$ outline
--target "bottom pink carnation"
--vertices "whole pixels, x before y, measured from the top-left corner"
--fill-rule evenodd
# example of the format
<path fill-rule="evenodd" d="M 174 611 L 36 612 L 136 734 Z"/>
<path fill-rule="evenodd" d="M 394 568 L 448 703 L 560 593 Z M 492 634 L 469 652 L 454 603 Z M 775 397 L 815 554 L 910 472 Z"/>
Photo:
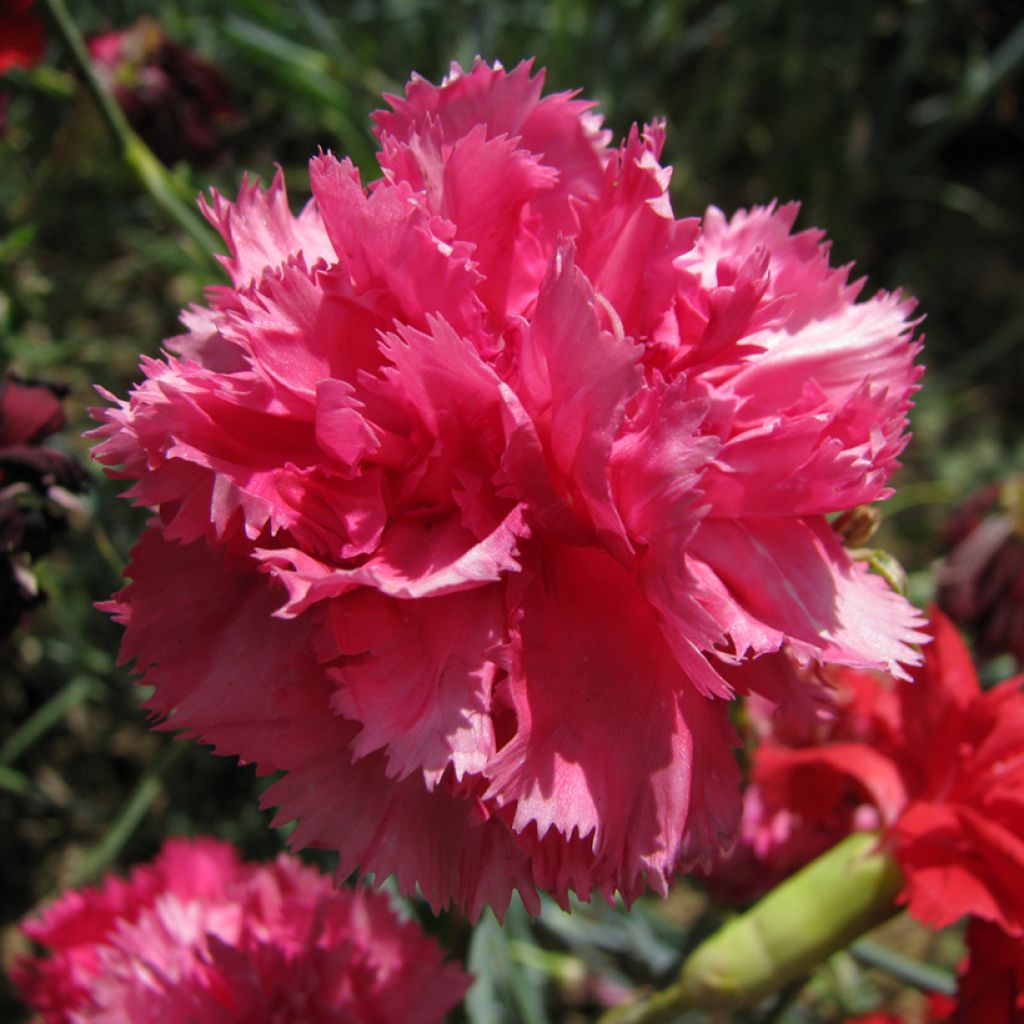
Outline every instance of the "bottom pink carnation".
<path fill-rule="evenodd" d="M 26 935 L 47 949 L 49 955 L 20 959 L 11 975 L 19 993 L 45 1024 L 115 1024 L 229 1024 L 412 1024 L 438 1021 L 461 1000 L 471 980 L 456 965 L 442 964 L 443 951 L 413 923 L 400 921 L 384 894 L 363 889 L 335 889 L 329 879 L 286 854 L 268 865 L 244 864 L 230 844 L 204 839 L 168 841 L 153 864 L 136 868 L 127 880 L 109 876 L 100 887 L 68 892 L 21 926 Z"/>

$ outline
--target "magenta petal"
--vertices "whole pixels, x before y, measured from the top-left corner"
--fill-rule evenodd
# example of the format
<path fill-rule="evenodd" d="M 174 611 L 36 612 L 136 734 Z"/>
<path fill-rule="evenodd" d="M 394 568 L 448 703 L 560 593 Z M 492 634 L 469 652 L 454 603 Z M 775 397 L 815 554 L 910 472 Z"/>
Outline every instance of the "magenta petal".
<path fill-rule="evenodd" d="M 393 599 L 365 589 L 333 602 L 329 608 L 341 661 L 331 673 L 338 687 L 331 706 L 345 717 L 361 723 L 362 729 L 351 745 L 354 759 L 383 747 L 387 750 L 387 775 L 399 779 L 420 770 L 429 788 L 434 788 L 450 765 L 456 780 L 482 772 L 496 749 L 491 715 L 491 691 L 498 668 L 487 656 L 503 639 L 505 611 L 500 592 L 495 587 L 413 602 Z"/>
<path fill-rule="evenodd" d="M 608 885 L 632 891 L 640 875 L 662 892 L 685 852 L 690 860 L 711 857 L 739 816 L 736 767 L 730 754 L 724 704 L 719 710 L 697 697 L 661 636 L 658 621 L 625 571 L 606 554 L 561 546 L 546 553 L 551 572 L 547 585 L 536 583 L 526 597 L 509 690 L 518 721 L 515 737 L 495 755 L 487 773 L 493 780 L 487 796 L 514 808 L 513 826 L 519 833 L 534 825 L 541 840 L 552 827 L 568 840 L 575 835 L 589 844 Z M 712 779 L 712 792 L 700 794 L 701 782 Z M 623 717 L 622 700 L 627 693 L 631 713 Z"/>
<path fill-rule="evenodd" d="M 526 258 L 531 242 L 530 237 L 521 238 L 526 207 L 537 195 L 553 187 L 559 176 L 555 168 L 541 164 L 540 157 L 519 147 L 519 140 L 503 135 L 488 138 L 484 125 L 478 125 L 452 144 L 443 143 L 441 125 L 434 121 L 425 126 L 428 133 L 399 144 L 385 135 L 381 165 L 396 181 L 404 181 L 425 194 L 431 210 L 454 226 L 455 238 L 473 245 L 473 261 L 484 275 L 479 294 L 489 308 L 496 324 L 503 324 L 509 312 L 520 313 L 524 296 L 531 302 L 544 269 L 544 261 Z"/>
<path fill-rule="evenodd" d="M 255 557 L 287 587 L 289 599 L 280 614 L 295 617 L 317 602 L 347 593 L 358 586 L 372 587 L 389 596 L 411 599 L 439 595 L 474 588 L 500 579 L 504 573 L 519 571 L 518 542 L 529 533 L 521 508 L 516 508 L 486 537 L 479 541 L 454 515 L 437 519 L 422 518 L 400 520 L 386 530 L 374 556 L 355 569 L 337 569 L 296 549 L 256 550 Z"/>
<path fill-rule="evenodd" d="M 475 917 L 486 904 L 502 910 L 516 886 L 530 905 L 536 906 L 528 863 L 505 826 L 481 812 L 477 802 L 440 788 L 429 794 L 421 777 L 389 781 L 383 754 L 373 754 L 352 764 L 352 746 L 360 727 L 331 713 L 333 687 L 313 660 L 314 625 L 309 617 L 290 621 L 271 617 L 281 597 L 264 576 L 241 564 L 215 558 L 202 542 L 187 546 L 166 543 L 150 530 L 134 551 L 129 573 L 136 579 L 117 596 L 109 609 L 127 627 L 121 657 L 137 659 L 137 668 L 156 689 L 147 706 L 167 718 L 167 725 L 213 745 L 216 751 L 256 763 L 262 773 L 282 770 L 290 773 L 265 794 L 265 804 L 280 806 L 279 820 L 302 819 L 293 837 L 294 846 L 325 845 L 341 850 L 339 872 L 343 877 L 372 861 L 380 878 L 394 871 L 404 891 L 412 893 L 417 883 L 436 910 L 453 900 L 470 907 Z M 322 800 L 323 785 L 333 794 L 330 802 Z"/>
<path fill-rule="evenodd" d="M 628 550 L 624 526 L 612 499 L 608 465 L 614 440 L 622 423 L 627 402 L 641 388 L 640 347 L 600 328 L 596 296 L 583 274 L 576 269 L 571 250 L 565 247 L 559 253 L 539 293 L 532 329 L 520 350 L 521 396 L 527 409 L 543 423 L 552 460 L 563 475 L 570 492 L 578 492 L 600 537 L 620 553 Z"/>
<path fill-rule="evenodd" d="M 354 389 L 344 381 L 329 379 L 320 382 L 317 387 L 316 398 L 316 438 L 320 448 L 351 470 L 366 455 L 374 452 L 381 446 L 377 435 L 361 413 L 362 405 L 354 397 Z"/>
<path fill-rule="evenodd" d="M 543 164 L 558 169 L 558 184 L 541 194 L 533 206 L 549 245 L 561 234 L 572 234 L 578 229 L 574 200 L 595 196 L 601 189 L 604 152 L 611 134 L 601 130 L 601 117 L 590 112 L 593 104 L 561 92 L 541 98 L 545 72 L 530 76 L 532 62 L 524 61 L 509 73 L 498 65 L 491 67 L 478 58 L 468 73 L 455 64 L 440 88 L 415 75 L 408 85 L 405 97 L 385 96 L 393 110 L 374 113 L 378 136 L 386 143 L 388 135 L 401 143 L 409 143 L 416 134 L 424 134 L 437 124 L 443 142 L 451 144 L 483 124 L 488 139 L 503 135 L 518 139 L 522 150 L 539 155 Z"/>
<path fill-rule="evenodd" d="M 616 502 L 631 536 L 638 541 L 651 542 L 660 534 L 672 533 L 674 545 L 683 546 L 704 512 L 701 482 L 705 469 L 719 448 L 718 439 L 712 436 L 701 436 L 698 431 L 708 411 L 708 402 L 691 394 L 686 381 L 680 378 L 668 385 L 663 384 L 645 389 L 636 402 L 636 411 L 627 421 L 612 448 L 610 466 Z"/>
<path fill-rule="evenodd" d="M 474 291 L 481 278 L 471 263 L 472 246 L 450 240 L 451 225 L 433 217 L 420 207 L 412 190 L 405 183 L 389 188 L 380 188 L 367 195 L 352 164 L 325 154 L 310 161 L 311 186 L 339 260 L 357 291 L 389 298 L 394 314 L 405 322 L 422 327 L 426 314 L 438 313 L 462 330 L 480 325 L 483 306 Z"/>
<path fill-rule="evenodd" d="M 204 214 L 225 240 L 231 253 L 230 258 L 220 257 L 236 286 L 245 287 L 259 281 L 267 269 L 280 267 L 293 255 L 301 253 L 307 267 L 312 268 L 321 260 L 333 261 L 334 252 L 314 203 L 310 202 L 297 218 L 289 210 L 282 171 L 278 170 L 269 188 L 261 191 L 258 181 L 250 182 L 244 178 L 236 203 L 226 200 L 216 191 L 212 191 L 212 205 L 201 197 L 200 204 Z"/>
<path fill-rule="evenodd" d="M 865 668 L 880 668 L 905 677 L 901 664 L 916 660 L 912 645 L 927 639 L 919 629 L 924 619 L 889 588 L 885 581 L 851 559 L 824 520 L 771 519 L 726 520 L 704 519 L 693 539 L 692 552 L 712 570 L 725 587 L 719 594 L 725 608 L 734 605 L 735 621 L 744 623 L 736 649 L 773 650 L 785 639 L 799 656 Z M 765 630 L 760 640 L 754 628 L 760 622 Z"/>
<path fill-rule="evenodd" d="M 700 231 L 698 218 L 675 220 L 668 193 L 671 170 L 658 164 L 664 137 L 664 125 L 649 126 L 641 133 L 634 124 L 627 139 L 606 165 L 604 187 L 583 225 L 578 244 L 578 263 L 595 288 L 616 309 L 625 333 L 638 341 L 648 341 L 672 304 L 682 279 L 674 262 L 691 249 Z"/>

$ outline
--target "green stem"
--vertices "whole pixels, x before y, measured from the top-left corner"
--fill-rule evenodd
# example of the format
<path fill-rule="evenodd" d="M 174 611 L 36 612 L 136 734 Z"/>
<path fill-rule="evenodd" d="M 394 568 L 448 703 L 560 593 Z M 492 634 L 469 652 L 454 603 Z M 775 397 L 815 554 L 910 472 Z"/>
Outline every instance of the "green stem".
<path fill-rule="evenodd" d="M 183 754 L 190 745 L 182 741 L 171 741 L 164 748 L 153 763 L 150 769 L 139 782 L 102 840 L 85 855 L 69 881 L 70 887 L 76 887 L 91 881 L 104 871 L 116 858 L 163 789 L 162 776 Z"/>
<path fill-rule="evenodd" d="M 613 1009 L 600 1018 L 600 1024 L 664 1024 L 689 1009 L 729 1010 L 757 1002 L 793 981 L 809 974 L 817 965 L 896 912 L 895 898 L 904 880 L 894 860 L 879 848 L 876 833 L 855 833 L 779 885 L 745 913 L 732 919 L 703 943 L 686 959 L 677 981 L 667 989 L 640 1002 Z"/>
<path fill-rule="evenodd" d="M 951 973 L 934 966 L 917 961 L 889 948 L 867 939 L 860 939 L 850 947 L 850 953 L 863 964 L 884 971 L 904 982 L 924 991 L 936 992 L 948 996 L 955 995 L 957 988 L 957 980 Z"/>
<path fill-rule="evenodd" d="M 218 247 L 215 237 L 205 226 L 183 195 L 181 183 L 168 171 L 131 127 L 118 103 L 96 73 L 83 38 L 64 0 L 45 0 L 56 26 L 69 49 L 112 134 L 121 146 L 122 155 L 152 199 L 194 242 L 204 261 L 216 265 L 212 255 Z"/>
<path fill-rule="evenodd" d="M 9 766 L 41 737 L 61 720 L 67 711 L 90 696 L 102 690 L 102 685 L 95 677 L 79 675 L 75 677 L 60 691 L 41 706 L 12 733 L 8 736 L 0 747 L 0 766 Z"/>

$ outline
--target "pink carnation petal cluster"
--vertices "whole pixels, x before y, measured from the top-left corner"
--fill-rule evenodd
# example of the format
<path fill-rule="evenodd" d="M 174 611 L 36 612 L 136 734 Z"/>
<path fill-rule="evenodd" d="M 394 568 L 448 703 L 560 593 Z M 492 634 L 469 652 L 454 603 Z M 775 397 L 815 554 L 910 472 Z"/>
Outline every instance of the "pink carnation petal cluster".
<path fill-rule="evenodd" d="M 919 375 L 912 302 L 891 293 L 857 301 L 862 285 L 831 265 L 820 231 L 793 232 L 796 205 L 677 220 L 668 193 L 670 171 L 659 163 L 665 128 L 654 123 L 614 146 L 591 105 L 566 92 L 542 97 L 543 75 L 477 62 L 436 86 L 418 77 L 376 117 L 382 176 L 367 186 L 351 163 L 323 153 L 310 162 L 312 201 L 292 215 L 280 175 L 266 191 L 247 183 L 234 203 L 215 195 L 204 209 L 227 243 L 230 286 L 214 287 L 161 359 L 143 359 L 144 382 L 99 413 L 97 459 L 132 484 L 127 496 L 157 513 L 126 574 L 133 580 L 108 606 L 126 628 L 122 653 L 155 689 L 148 706 L 173 727 L 283 778 L 266 795 L 283 821 L 299 818 L 293 841 L 340 850 L 340 872 L 394 873 L 404 892 L 419 887 L 432 906 L 505 907 L 514 889 L 536 910 L 538 892 L 635 896 L 647 886 L 664 893 L 676 870 L 709 860 L 736 831 L 741 795 L 728 715 L 731 671 L 771 652 L 899 673 L 917 659 L 918 613 L 846 552 L 826 516 L 886 496 Z"/>
<path fill-rule="evenodd" d="M 204 839 L 168 841 L 153 864 L 135 868 L 126 880 L 110 876 L 98 887 L 68 892 L 21 926 L 24 933 L 47 950 L 47 955 L 19 960 L 12 974 L 16 989 L 44 1024 L 223 1024 L 263 1024 L 267 1021 L 301 1021 L 310 1024 L 433 1024 L 460 1001 L 470 982 L 457 966 L 443 963 L 441 948 L 413 923 L 400 921 L 385 895 L 364 889 L 336 889 L 329 878 L 285 855 L 266 865 L 243 863 L 230 844 Z"/>

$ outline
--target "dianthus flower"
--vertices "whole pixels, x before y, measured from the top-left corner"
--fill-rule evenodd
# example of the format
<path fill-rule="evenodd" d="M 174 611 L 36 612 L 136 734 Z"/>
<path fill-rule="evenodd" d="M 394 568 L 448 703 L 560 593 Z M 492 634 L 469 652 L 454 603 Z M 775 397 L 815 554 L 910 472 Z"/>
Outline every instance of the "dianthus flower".
<path fill-rule="evenodd" d="M 404 892 L 418 884 L 431 904 L 504 908 L 514 888 L 535 911 L 537 892 L 636 896 L 647 885 L 663 893 L 677 869 L 708 860 L 734 832 L 741 806 L 724 668 L 786 646 L 796 658 L 894 670 L 916 659 L 918 614 L 844 549 L 825 516 L 887 495 L 918 376 L 911 301 L 883 292 L 862 303 L 847 268 L 831 269 L 820 231 L 792 232 L 796 205 L 678 220 L 671 210 L 661 124 L 636 129 L 616 148 L 590 105 L 565 93 L 541 97 L 542 76 L 478 62 L 435 86 L 417 77 L 375 117 L 383 176 L 366 188 L 351 163 L 323 153 L 310 162 L 313 202 L 293 217 L 279 176 L 266 192 L 246 183 L 235 204 L 215 195 L 205 212 L 227 241 L 231 287 L 214 288 L 161 360 L 144 359 L 145 382 L 100 415 L 98 459 L 134 484 L 127 494 L 159 514 L 133 554 L 129 584 L 109 606 L 126 628 L 122 653 L 155 689 L 148 706 L 175 727 L 283 777 L 267 794 L 282 820 L 301 819 L 292 841 L 340 849 L 340 870 L 395 874 Z"/>
<path fill-rule="evenodd" d="M 913 684 L 895 686 L 885 677 L 844 670 L 838 679 L 851 698 L 842 705 L 831 735 L 819 745 L 797 748 L 767 743 L 756 752 L 754 774 L 764 804 L 774 812 L 783 807 L 810 823 L 852 821 L 853 809 L 859 805 L 876 809 L 886 844 L 901 867 L 905 881 L 900 897 L 912 915 L 929 927 L 942 928 L 967 915 L 992 923 L 1019 941 L 1024 931 L 1024 676 L 1007 680 L 988 691 L 981 691 L 971 658 L 953 624 L 935 608 L 931 630 L 935 640 L 925 648 L 923 665 L 915 671 Z"/>
<path fill-rule="evenodd" d="M 24 933 L 47 950 L 48 955 L 20 959 L 11 974 L 17 990 L 44 1024 L 225 1024 L 262 1024 L 269 1021 L 322 1024 L 432 1024 L 460 1001 L 470 981 L 457 966 L 442 963 L 441 948 L 413 923 L 400 921 L 384 894 L 363 889 L 335 889 L 330 879 L 286 854 L 265 865 L 242 863 L 231 844 L 202 839 L 168 841 L 152 864 L 135 868 L 126 880 L 110 876 L 99 887 L 70 891 L 20 926 Z"/>

